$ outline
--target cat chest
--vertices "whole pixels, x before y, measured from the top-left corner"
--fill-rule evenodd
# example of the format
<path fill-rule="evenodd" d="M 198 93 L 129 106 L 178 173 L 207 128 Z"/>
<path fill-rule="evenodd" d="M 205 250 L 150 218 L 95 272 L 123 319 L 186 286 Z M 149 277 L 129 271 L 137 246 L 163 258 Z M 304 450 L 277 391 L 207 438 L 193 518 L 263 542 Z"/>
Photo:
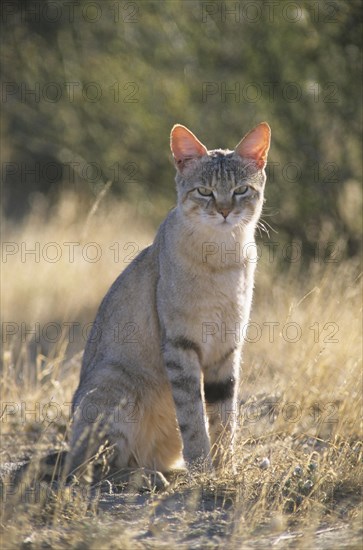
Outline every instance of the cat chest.
<path fill-rule="evenodd" d="M 216 273 L 196 273 L 175 271 L 159 279 L 158 294 L 158 309 L 161 325 L 167 339 L 174 340 L 185 338 L 197 345 L 203 358 L 203 363 L 213 362 L 216 357 L 241 346 L 243 341 L 243 327 L 248 322 L 252 293 L 252 280 L 247 273 L 239 270 Z"/>
<path fill-rule="evenodd" d="M 244 319 L 244 311 L 243 304 L 237 295 L 231 296 L 224 295 L 215 288 L 209 297 L 204 297 L 194 304 L 191 323 L 187 330 L 196 341 L 202 350 L 203 355 L 206 359 L 210 356 L 214 356 L 220 350 L 233 348 L 239 345 L 241 341 L 240 334 Z"/>
<path fill-rule="evenodd" d="M 248 321 L 252 290 L 248 287 L 247 282 L 243 277 L 239 276 L 234 278 L 219 280 L 215 278 L 204 281 L 194 287 L 193 292 L 188 293 L 188 298 L 184 301 L 183 308 L 186 315 L 183 315 L 185 324 L 183 328 L 189 335 L 201 348 L 206 359 L 219 354 L 221 350 L 229 350 L 242 344 L 243 334 L 243 327 Z"/>

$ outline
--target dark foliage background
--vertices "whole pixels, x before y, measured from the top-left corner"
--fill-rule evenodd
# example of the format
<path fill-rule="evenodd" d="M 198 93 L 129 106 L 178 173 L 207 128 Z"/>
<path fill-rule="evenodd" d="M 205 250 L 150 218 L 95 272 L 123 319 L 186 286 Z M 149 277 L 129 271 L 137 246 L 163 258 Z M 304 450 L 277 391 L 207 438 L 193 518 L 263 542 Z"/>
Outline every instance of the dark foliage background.
<path fill-rule="evenodd" d="M 35 194 L 43 193 L 53 202 L 63 188 L 74 188 L 80 193 L 96 195 L 108 181 L 113 181 L 111 192 L 137 204 L 142 214 L 158 223 L 175 199 L 173 181 L 174 173 L 168 143 L 171 126 L 177 122 L 185 124 L 210 148 L 234 146 L 249 129 L 262 120 L 270 122 L 273 134 L 270 157 L 265 220 L 279 231 L 279 240 L 301 242 L 306 256 L 311 255 L 317 242 L 335 242 L 343 254 L 354 255 L 359 252 L 362 196 L 360 183 L 361 171 L 361 4 L 358 0 L 267 2 L 257 0 L 236 2 L 160 1 L 79 1 L 2 1 L 2 195 L 6 216 L 18 219 L 28 211 Z"/>

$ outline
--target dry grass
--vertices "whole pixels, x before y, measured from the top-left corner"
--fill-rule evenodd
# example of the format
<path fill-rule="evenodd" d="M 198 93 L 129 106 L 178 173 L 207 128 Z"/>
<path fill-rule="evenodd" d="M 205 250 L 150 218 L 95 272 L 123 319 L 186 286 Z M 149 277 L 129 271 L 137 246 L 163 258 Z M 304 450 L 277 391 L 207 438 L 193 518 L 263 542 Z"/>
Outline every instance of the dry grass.
<path fill-rule="evenodd" d="M 278 262 L 269 262 L 265 252 L 259 263 L 252 321 L 244 354 L 236 476 L 227 470 L 215 480 L 201 476 L 188 479 L 179 476 L 163 493 L 112 492 L 99 489 L 87 494 L 80 488 L 65 487 L 53 493 L 48 485 L 38 484 L 31 492 L 23 486 L 16 488 L 6 476 L 2 501 L 3 548 L 169 548 L 178 544 L 181 548 L 216 547 L 222 544 L 229 548 L 293 547 L 310 548 L 358 547 L 361 535 L 360 489 L 362 484 L 361 412 L 362 408 L 360 265 L 355 259 L 325 263 L 323 254 L 304 271 L 298 261 L 283 269 Z M 32 456 L 34 464 L 48 449 L 62 449 L 69 416 L 69 406 L 78 378 L 86 324 L 92 321 L 100 299 L 132 254 L 152 241 L 153 229 L 142 223 L 143 215 L 136 208 L 112 202 L 106 197 L 93 212 L 67 194 L 60 203 L 51 208 L 40 200 L 34 202 L 32 214 L 22 225 L 7 225 L 4 237 L 9 255 L 3 266 L 2 472 L 26 457 Z M 39 257 L 21 254 L 21 242 L 29 249 L 39 242 Z M 74 261 L 70 261 L 70 242 L 75 242 Z M 90 261 L 98 250 L 102 252 L 99 262 Z M 57 262 L 50 261 L 60 249 L 62 256 Z"/>

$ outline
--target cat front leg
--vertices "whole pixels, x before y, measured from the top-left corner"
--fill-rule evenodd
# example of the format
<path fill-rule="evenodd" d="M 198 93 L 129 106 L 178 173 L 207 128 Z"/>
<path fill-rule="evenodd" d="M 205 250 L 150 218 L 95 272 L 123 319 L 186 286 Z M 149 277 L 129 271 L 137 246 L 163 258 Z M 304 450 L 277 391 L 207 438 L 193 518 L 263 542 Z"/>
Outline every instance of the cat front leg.
<path fill-rule="evenodd" d="M 238 403 L 237 396 L 239 381 L 239 373 L 240 351 L 231 349 L 219 363 L 204 371 L 204 394 L 208 419 L 210 441 L 211 443 L 211 451 L 214 467 L 218 469 L 228 462 L 233 466 L 234 444 L 236 429 L 238 418 Z"/>
<path fill-rule="evenodd" d="M 175 405 L 177 419 L 183 443 L 183 456 L 187 467 L 210 470 L 212 466 L 210 454 L 210 444 L 206 426 L 206 419 L 201 386 L 201 366 L 198 358 L 199 348 L 197 344 L 185 338 L 173 338 L 166 341 L 163 347 L 163 353 L 166 370 L 171 386 L 173 398 Z"/>

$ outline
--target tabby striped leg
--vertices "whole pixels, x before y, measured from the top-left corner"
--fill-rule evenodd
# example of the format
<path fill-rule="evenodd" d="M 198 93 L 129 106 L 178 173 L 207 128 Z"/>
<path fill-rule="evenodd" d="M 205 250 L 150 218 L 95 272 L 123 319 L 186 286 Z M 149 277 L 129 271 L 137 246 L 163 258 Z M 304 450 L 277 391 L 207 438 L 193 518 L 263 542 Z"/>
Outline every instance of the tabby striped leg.
<path fill-rule="evenodd" d="M 237 393 L 238 387 L 239 353 L 234 353 L 215 369 L 206 370 L 204 374 L 204 393 L 209 426 L 209 432 L 212 449 L 213 464 L 217 468 L 221 467 L 224 460 L 231 460 L 233 464 L 234 440 L 237 422 L 238 408 Z"/>
<path fill-rule="evenodd" d="M 183 454 L 185 462 L 188 467 L 193 466 L 210 469 L 212 465 L 210 457 L 210 445 L 206 427 L 206 421 L 201 389 L 201 369 L 198 357 L 199 353 L 198 345 L 184 338 L 168 339 L 164 345 L 164 360 L 172 391 L 179 426 L 183 443 Z"/>

